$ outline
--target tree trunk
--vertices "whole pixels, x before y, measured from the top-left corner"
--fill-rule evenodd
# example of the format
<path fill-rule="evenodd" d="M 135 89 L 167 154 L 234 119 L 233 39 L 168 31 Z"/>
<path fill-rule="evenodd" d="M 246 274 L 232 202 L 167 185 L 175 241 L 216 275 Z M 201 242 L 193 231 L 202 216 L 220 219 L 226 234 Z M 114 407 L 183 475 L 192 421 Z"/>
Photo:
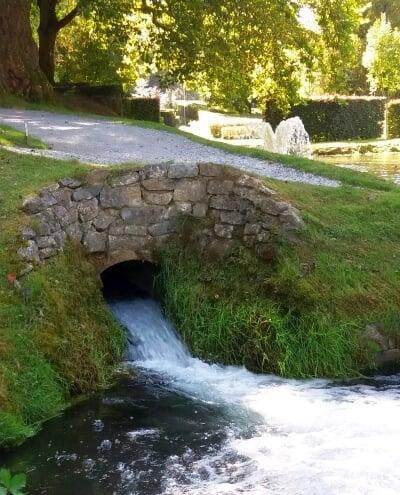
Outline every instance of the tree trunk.
<path fill-rule="evenodd" d="M 55 68 L 55 46 L 58 33 L 61 29 L 69 24 L 78 14 L 78 7 L 77 5 L 63 18 L 59 20 L 57 16 L 56 8 L 58 0 L 37 0 L 40 13 L 40 22 L 38 31 L 39 37 L 39 64 L 41 69 L 51 84 L 54 84 Z"/>
<path fill-rule="evenodd" d="M 29 2 L 26 0 L 0 0 L 0 91 L 19 95 L 33 99 L 45 99 L 51 97 L 52 93 L 52 89 L 39 67 L 38 49 L 32 37 L 29 15 Z"/>
<path fill-rule="evenodd" d="M 40 67 L 42 71 L 45 75 L 50 83 L 54 85 L 55 65 L 55 44 L 58 31 L 49 27 L 45 30 L 41 30 L 39 27 L 39 61 Z"/>

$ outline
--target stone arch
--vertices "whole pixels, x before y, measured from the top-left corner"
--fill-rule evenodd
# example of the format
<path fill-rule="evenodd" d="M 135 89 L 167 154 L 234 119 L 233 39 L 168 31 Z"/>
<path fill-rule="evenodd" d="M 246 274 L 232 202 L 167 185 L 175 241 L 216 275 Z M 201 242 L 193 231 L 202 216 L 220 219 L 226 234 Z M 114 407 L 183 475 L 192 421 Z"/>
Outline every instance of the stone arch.
<path fill-rule="evenodd" d="M 243 244 L 261 254 L 271 241 L 272 235 L 285 236 L 289 232 L 301 228 L 302 222 L 298 211 L 280 198 L 276 192 L 266 187 L 260 179 L 245 174 L 237 169 L 209 163 L 193 164 L 167 164 L 147 166 L 143 169 L 137 169 L 114 172 L 109 170 L 97 169 L 82 179 L 66 178 L 39 191 L 38 195 L 25 199 L 23 209 L 31 218 L 31 226 L 22 228 L 22 236 L 27 244 L 19 250 L 20 256 L 29 261 L 40 263 L 57 254 L 64 247 L 66 240 L 70 238 L 83 244 L 101 270 L 120 262 L 130 260 L 154 261 L 158 250 L 163 244 L 181 233 L 182 218 L 196 218 L 196 240 L 207 250 L 222 254 L 237 244 Z"/>

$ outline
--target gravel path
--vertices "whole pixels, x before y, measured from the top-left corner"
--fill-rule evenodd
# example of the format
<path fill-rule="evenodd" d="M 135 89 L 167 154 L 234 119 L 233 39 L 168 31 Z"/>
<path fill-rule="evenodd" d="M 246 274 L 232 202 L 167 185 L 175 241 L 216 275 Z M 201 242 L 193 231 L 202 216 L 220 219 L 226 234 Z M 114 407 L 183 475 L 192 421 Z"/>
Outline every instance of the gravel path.
<path fill-rule="evenodd" d="M 236 155 L 205 145 L 194 142 L 185 137 L 162 131 L 147 129 L 103 119 L 70 115 L 55 114 L 40 111 L 0 108 L 0 122 L 24 131 L 24 124 L 27 123 L 31 135 L 40 139 L 50 146 L 50 150 L 32 152 L 35 154 L 67 159 L 71 158 L 85 162 L 97 164 L 140 163 L 156 163 L 169 161 L 178 162 L 210 162 L 231 165 L 244 170 L 257 173 L 263 176 L 293 182 L 301 182 L 334 187 L 340 185 L 339 182 L 293 169 L 280 164 L 249 157 Z"/>

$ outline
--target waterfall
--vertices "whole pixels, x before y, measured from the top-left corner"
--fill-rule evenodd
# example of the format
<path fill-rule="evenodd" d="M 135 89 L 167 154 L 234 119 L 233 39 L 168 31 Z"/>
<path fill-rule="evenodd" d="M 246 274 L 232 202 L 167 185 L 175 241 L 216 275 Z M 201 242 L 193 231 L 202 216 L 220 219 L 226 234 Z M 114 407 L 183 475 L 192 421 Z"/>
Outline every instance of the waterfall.
<path fill-rule="evenodd" d="M 150 300 L 112 302 L 111 308 L 115 315 L 127 329 L 131 342 L 127 356 L 142 373 L 157 373 L 177 392 L 208 404 L 219 404 L 228 411 L 231 423 L 225 442 L 218 451 L 213 450 L 189 466 L 184 457 L 173 456 L 164 475 L 163 494 L 217 495 L 226 494 L 275 495 L 286 493 L 293 495 L 377 495 L 394 495 L 400 492 L 398 440 L 400 436 L 400 397 L 398 376 L 373 380 L 363 383 L 335 383 L 324 380 L 291 380 L 269 375 L 254 374 L 241 367 L 209 364 L 193 357 L 163 314 L 158 304 Z M 246 422 L 254 425 L 251 434 L 238 427 Z"/>

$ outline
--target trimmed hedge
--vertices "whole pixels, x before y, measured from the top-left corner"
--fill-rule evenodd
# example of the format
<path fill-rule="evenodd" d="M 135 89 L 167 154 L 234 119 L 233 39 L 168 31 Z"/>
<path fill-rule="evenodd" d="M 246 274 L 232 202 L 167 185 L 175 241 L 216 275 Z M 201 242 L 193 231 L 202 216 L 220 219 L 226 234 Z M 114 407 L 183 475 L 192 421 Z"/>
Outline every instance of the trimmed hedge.
<path fill-rule="evenodd" d="M 123 103 L 123 113 L 125 117 L 131 118 L 137 120 L 143 120 L 147 121 L 160 122 L 160 100 L 157 98 L 135 98 L 124 98 Z"/>
<path fill-rule="evenodd" d="M 391 139 L 396 138 L 400 138 L 400 100 L 395 100 L 390 103 L 388 110 L 388 138 Z"/>
<path fill-rule="evenodd" d="M 337 97 L 339 98 L 314 99 L 295 106 L 291 110 L 289 115 L 285 116 L 277 110 L 276 106 L 272 103 L 267 104 L 266 113 L 266 119 L 274 127 L 278 125 L 280 121 L 286 118 L 297 116 L 301 118 L 307 131 L 314 142 L 351 140 L 360 139 L 372 139 L 381 137 L 383 133 L 383 125 L 385 117 L 385 99 L 369 97 Z"/>

